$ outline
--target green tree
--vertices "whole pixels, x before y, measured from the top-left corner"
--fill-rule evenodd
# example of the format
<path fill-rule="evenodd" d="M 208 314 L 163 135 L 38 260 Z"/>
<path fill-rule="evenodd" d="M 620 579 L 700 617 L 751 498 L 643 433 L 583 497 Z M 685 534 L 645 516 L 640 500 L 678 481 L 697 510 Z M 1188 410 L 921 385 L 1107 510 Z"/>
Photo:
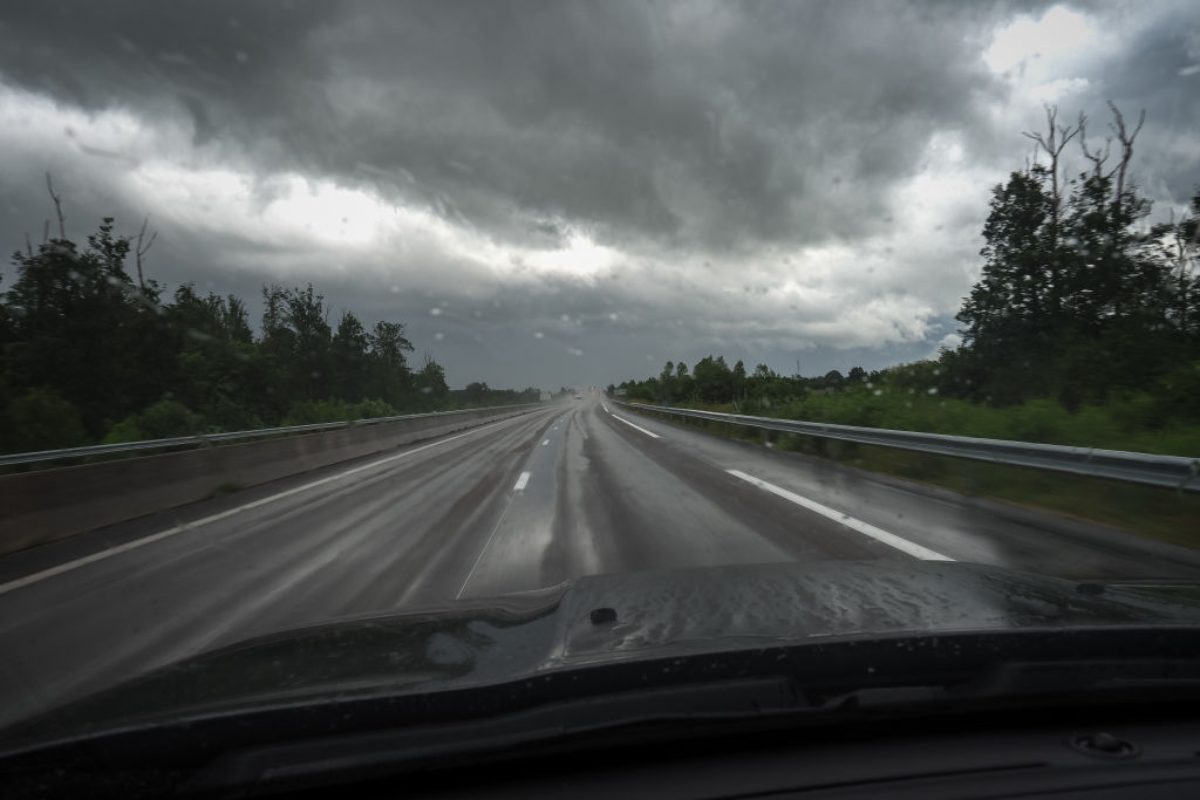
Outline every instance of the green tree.
<path fill-rule="evenodd" d="M 170 345 L 163 339 L 158 310 L 158 288 L 149 280 L 144 290 L 135 288 L 122 266 L 129 251 L 129 240 L 114 234 L 113 219 L 105 218 L 97 233 L 88 237 L 89 249 L 79 252 L 74 242 L 63 238 L 51 239 L 36 248 L 12 255 L 18 277 L 4 298 L 9 325 L 3 363 L 8 384 L 16 391 L 45 387 L 78 409 L 83 425 L 91 436 L 98 436 L 109 421 L 151 401 L 160 389 L 161 377 L 172 372 Z"/>
<path fill-rule="evenodd" d="M 399 323 L 379 321 L 370 334 L 370 347 L 369 358 L 372 396 L 376 396 L 396 406 L 402 406 L 410 395 L 412 381 L 405 354 L 413 351 L 413 345 L 405 336 L 405 326 Z"/>
<path fill-rule="evenodd" d="M 657 400 L 664 403 L 672 403 L 675 399 L 675 389 L 676 385 L 675 378 L 675 365 L 672 361 L 668 360 L 665 364 L 659 376 L 658 385 L 658 396 L 654 398 L 647 398 Z"/>
<path fill-rule="evenodd" d="M 360 400 L 368 394 L 371 375 L 371 339 L 363 325 L 351 311 L 345 311 L 341 317 L 331 342 L 330 354 L 331 358 L 330 370 L 335 396 L 352 401 Z"/>
<path fill-rule="evenodd" d="M 694 381 L 685 362 L 679 361 L 676 365 L 676 370 L 672 385 L 672 393 L 674 401 L 684 401 L 692 399 L 694 388 Z"/>
<path fill-rule="evenodd" d="M 434 405 L 442 403 L 449 394 L 449 388 L 446 382 L 444 369 L 429 354 L 425 354 L 423 366 L 417 373 L 415 382 L 418 390 L 428 405 L 432 401 Z"/>
<path fill-rule="evenodd" d="M 723 357 L 719 356 L 715 358 L 710 355 L 700 360 L 695 366 L 693 378 L 693 383 L 697 396 L 704 402 L 712 403 L 729 402 L 733 397 L 733 377 Z"/>
<path fill-rule="evenodd" d="M 311 283 L 302 290 L 292 290 L 287 297 L 287 322 L 294 334 L 294 348 L 290 379 L 293 396 L 313 400 L 335 396 L 330 375 L 332 332 L 327 319 L 323 296 L 315 292 Z"/>
<path fill-rule="evenodd" d="M 735 401 L 744 402 L 746 398 L 747 386 L 747 376 L 744 363 L 739 359 L 735 364 L 732 370 L 731 378 L 733 395 Z"/>
<path fill-rule="evenodd" d="M 77 409 L 53 391 L 45 389 L 34 389 L 9 402 L 0 421 L 0 442 L 6 451 L 27 451 L 70 447 L 86 444 L 88 437 Z"/>

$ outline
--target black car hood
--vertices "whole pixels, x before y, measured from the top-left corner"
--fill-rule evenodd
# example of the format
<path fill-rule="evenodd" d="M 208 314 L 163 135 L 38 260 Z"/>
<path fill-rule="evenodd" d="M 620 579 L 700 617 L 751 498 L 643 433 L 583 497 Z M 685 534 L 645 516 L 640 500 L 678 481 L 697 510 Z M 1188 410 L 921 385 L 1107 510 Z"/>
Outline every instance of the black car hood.
<path fill-rule="evenodd" d="M 178 662 L 19 726 L 21 732 L 79 730 L 126 721 L 166 719 L 266 704 L 380 692 L 407 694 L 519 681 L 579 667 L 848 638 L 875 639 L 899 634 L 1126 625 L 1191 625 L 1200 621 L 1200 585 L 1140 586 L 1081 583 L 962 563 L 873 561 L 735 566 L 583 577 L 546 591 L 399 615 L 363 617 L 307 627 L 253 639 Z"/>

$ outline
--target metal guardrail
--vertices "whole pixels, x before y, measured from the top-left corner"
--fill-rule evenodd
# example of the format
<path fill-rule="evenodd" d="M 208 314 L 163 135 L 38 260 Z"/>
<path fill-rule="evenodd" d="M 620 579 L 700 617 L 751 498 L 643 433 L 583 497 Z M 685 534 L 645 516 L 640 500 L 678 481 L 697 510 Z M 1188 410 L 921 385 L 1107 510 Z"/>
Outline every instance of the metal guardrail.
<path fill-rule="evenodd" d="M 874 428 L 713 412 L 636 403 L 621 403 L 631 408 L 673 416 L 685 417 L 749 427 L 976 460 L 1008 465 L 1066 472 L 1093 477 L 1195 491 L 1200 491 L 1200 459 L 1122 451 Z"/>
<path fill-rule="evenodd" d="M 517 409 L 543 405 L 539 404 L 519 404 L 447 411 L 433 412 L 354 420 L 195 435 L 122 443 L 86 446 L 53 450 L 35 451 L 0 455 L 0 467 L 15 466 L 50 461 L 64 461 L 99 456 L 187 447 L 203 447 L 211 444 L 333 430 L 355 426 L 371 425 L 413 419 L 444 417 L 464 413 L 505 409 Z"/>

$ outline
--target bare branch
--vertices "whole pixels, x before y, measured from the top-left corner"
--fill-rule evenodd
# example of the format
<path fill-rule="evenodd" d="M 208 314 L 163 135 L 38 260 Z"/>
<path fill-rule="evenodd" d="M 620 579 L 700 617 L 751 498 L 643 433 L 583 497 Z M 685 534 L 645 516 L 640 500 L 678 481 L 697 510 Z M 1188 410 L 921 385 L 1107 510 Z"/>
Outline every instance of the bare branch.
<path fill-rule="evenodd" d="M 65 221 L 62 210 L 61 200 L 61 196 L 55 193 L 52 183 L 51 173 L 46 172 L 46 182 L 49 193 L 54 203 L 60 229 L 60 239 L 66 240 L 65 227 Z"/>
<path fill-rule="evenodd" d="M 135 259 L 139 285 L 139 288 L 144 291 L 145 287 L 144 280 L 143 259 L 149 251 L 157 238 L 157 231 L 152 232 L 148 242 L 145 238 L 146 231 L 150 215 L 146 215 L 140 230 L 137 236 L 135 250 Z"/>
<path fill-rule="evenodd" d="M 1085 158 L 1093 164 L 1092 173 L 1094 177 L 1101 178 L 1103 171 L 1103 166 L 1110 156 L 1112 137 L 1106 137 L 1103 151 L 1092 151 L 1088 149 L 1086 131 L 1086 118 L 1082 113 L 1079 120 L 1080 140 L 1081 149 Z"/>
<path fill-rule="evenodd" d="M 1144 108 L 1140 114 L 1138 124 L 1131 133 L 1128 132 L 1124 118 L 1117 106 L 1109 99 L 1108 105 L 1114 115 L 1114 124 L 1110 124 L 1110 128 L 1120 141 L 1122 150 L 1120 162 L 1114 172 L 1117 176 L 1116 193 L 1114 204 L 1119 208 L 1123 199 L 1128 166 L 1133 156 L 1133 145 L 1144 124 L 1146 114 Z"/>
<path fill-rule="evenodd" d="M 25 236 L 25 240 L 27 249 L 27 253 L 30 259 L 34 258 L 34 254 L 29 234 L 26 231 Z"/>

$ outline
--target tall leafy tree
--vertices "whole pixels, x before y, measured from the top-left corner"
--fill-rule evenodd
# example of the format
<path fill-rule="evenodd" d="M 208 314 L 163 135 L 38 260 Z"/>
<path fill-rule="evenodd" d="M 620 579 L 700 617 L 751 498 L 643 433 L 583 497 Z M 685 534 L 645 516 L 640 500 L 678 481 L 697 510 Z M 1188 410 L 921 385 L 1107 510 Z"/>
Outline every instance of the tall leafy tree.
<path fill-rule="evenodd" d="M 381 321 L 375 325 L 370 336 L 370 361 L 372 373 L 372 394 L 392 404 L 402 403 L 411 393 L 412 384 L 410 371 L 407 364 L 406 354 L 413 351 L 413 345 L 405 336 L 405 326 L 400 323 Z"/>
<path fill-rule="evenodd" d="M 337 397 L 348 400 L 358 400 L 369 393 L 370 367 L 370 351 L 371 340 L 368 332 L 353 312 L 347 311 L 342 314 L 332 339 L 330 352 L 331 360 L 330 368 L 333 386 L 337 388 Z"/>

